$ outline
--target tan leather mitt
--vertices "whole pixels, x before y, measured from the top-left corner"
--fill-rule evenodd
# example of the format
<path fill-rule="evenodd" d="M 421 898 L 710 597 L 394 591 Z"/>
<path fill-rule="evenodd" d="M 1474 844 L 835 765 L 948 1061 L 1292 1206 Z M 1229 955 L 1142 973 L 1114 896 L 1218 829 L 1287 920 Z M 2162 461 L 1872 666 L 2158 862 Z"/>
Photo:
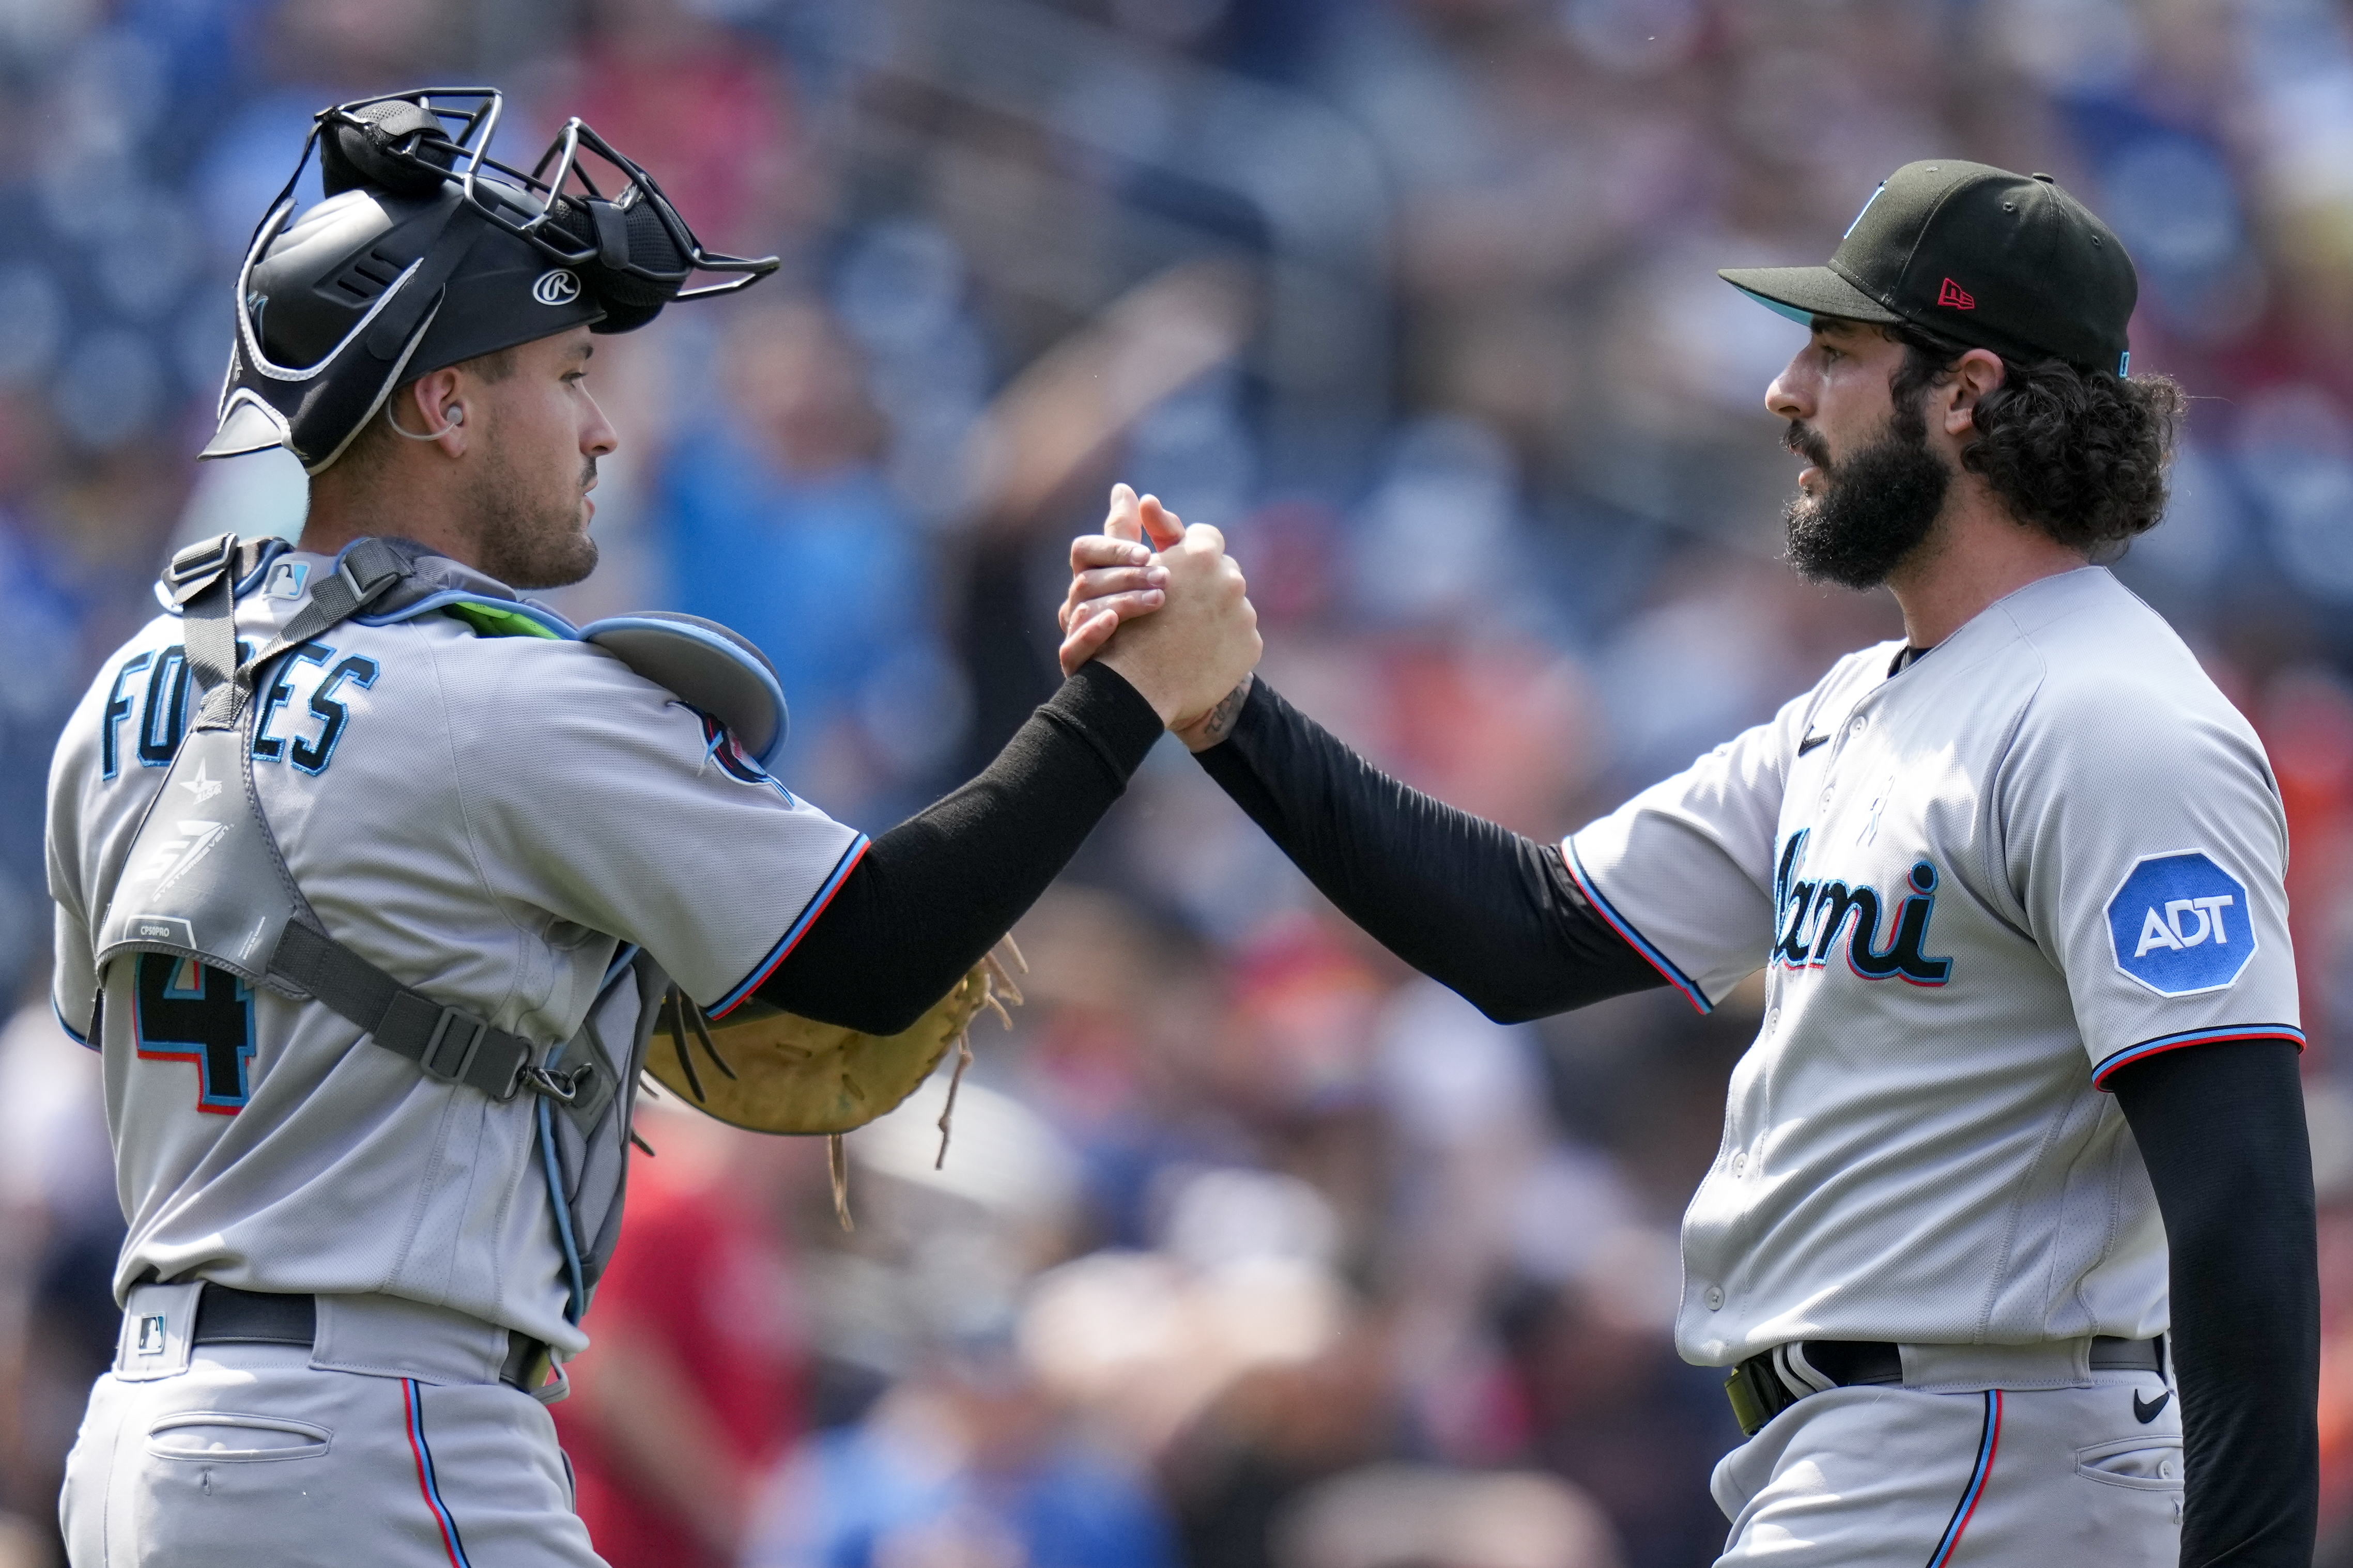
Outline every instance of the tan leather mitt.
<path fill-rule="evenodd" d="M 897 1036 L 879 1037 L 808 1019 L 750 999 L 715 1024 L 675 987 L 665 996 L 646 1065 L 655 1080 L 689 1104 L 730 1125 L 765 1133 L 839 1135 L 872 1121 L 898 1106 L 927 1079 L 952 1047 L 959 1053 L 955 1079 L 939 1122 L 944 1161 L 956 1085 L 971 1058 L 968 1026 L 984 1008 L 994 1009 L 1009 1029 L 1005 1003 L 1022 1001 L 1010 967 L 1028 967 L 1008 935 L 913 1026 Z M 834 1151 L 839 1189 L 842 1170 L 839 1147 Z"/>

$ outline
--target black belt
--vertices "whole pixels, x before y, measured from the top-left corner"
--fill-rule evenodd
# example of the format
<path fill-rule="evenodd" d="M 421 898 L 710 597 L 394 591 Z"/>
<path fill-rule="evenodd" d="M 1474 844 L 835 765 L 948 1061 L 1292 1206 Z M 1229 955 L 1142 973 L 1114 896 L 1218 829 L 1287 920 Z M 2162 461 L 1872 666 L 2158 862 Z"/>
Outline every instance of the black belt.
<path fill-rule="evenodd" d="M 316 1303 L 311 1294 L 253 1292 L 208 1282 L 201 1290 L 192 1344 L 236 1342 L 284 1344 L 310 1348 L 315 1343 Z M 530 1392 L 546 1380 L 548 1348 L 543 1342 L 510 1330 L 510 1347 L 499 1380 L 523 1392 Z"/>
<path fill-rule="evenodd" d="M 1785 1371 L 1779 1357 L 1802 1358 L 1802 1365 L 1833 1387 L 1902 1384 L 1904 1376 L 1898 1345 L 1883 1342 L 1809 1340 L 1760 1353 L 1736 1364 L 1725 1382 L 1727 1395 L 1745 1435 L 1752 1436 L 1775 1416 L 1804 1396 L 1820 1390 Z M 2162 1336 L 2135 1341 L 2099 1335 L 2091 1342 L 2088 1365 L 2094 1371 L 2119 1370 L 2164 1372 L 2164 1342 Z"/>

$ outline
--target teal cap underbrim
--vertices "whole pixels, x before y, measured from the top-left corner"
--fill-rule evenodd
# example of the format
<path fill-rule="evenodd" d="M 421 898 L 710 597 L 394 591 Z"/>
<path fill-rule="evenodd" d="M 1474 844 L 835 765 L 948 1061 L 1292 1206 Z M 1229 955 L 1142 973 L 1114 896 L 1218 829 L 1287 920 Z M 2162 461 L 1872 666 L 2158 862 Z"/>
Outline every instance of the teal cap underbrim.
<path fill-rule="evenodd" d="M 1717 275 L 1760 304 L 1790 320 L 1810 326 L 1814 318 L 1825 316 L 1883 324 L 1897 323 L 1904 319 L 1857 287 L 1831 267 L 1722 268 Z"/>

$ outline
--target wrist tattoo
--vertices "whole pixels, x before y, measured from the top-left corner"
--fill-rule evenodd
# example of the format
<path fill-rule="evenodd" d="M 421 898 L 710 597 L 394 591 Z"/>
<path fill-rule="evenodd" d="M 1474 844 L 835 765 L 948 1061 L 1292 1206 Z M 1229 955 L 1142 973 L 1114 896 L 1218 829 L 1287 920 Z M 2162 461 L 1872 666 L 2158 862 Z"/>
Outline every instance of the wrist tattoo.
<path fill-rule="evenodd" d="M 1254 677 L 1247 676 L 1227 696 L 1220 700 L 1200 723 L 1196 731 L 1203 749 L 1220 743 L 1230 734 L 1251 689 Z"/>

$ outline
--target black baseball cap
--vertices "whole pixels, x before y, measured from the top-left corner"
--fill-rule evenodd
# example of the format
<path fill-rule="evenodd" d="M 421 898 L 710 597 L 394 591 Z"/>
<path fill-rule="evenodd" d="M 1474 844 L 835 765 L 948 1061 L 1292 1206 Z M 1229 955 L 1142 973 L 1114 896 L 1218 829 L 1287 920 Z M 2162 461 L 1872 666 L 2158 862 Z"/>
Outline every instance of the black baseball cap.
<path fill-rule="evenodd" d="M 2053 356 L 2086 372 L 2126 375 L 2128 366 L 2127 326 L 2137 295 L 2137 273 L 2122 244 L 2105 224 L 2044 174 L 2021 175 L 1979 163 L 1941 159 L 1905 164 L 1874 191 L 1825 267 L 1726 268 L 1718 275 L 1776 311 L 1804 323 L 1822 315 L 1883 324 L 1905 323 L 2027 363 Z"/>

